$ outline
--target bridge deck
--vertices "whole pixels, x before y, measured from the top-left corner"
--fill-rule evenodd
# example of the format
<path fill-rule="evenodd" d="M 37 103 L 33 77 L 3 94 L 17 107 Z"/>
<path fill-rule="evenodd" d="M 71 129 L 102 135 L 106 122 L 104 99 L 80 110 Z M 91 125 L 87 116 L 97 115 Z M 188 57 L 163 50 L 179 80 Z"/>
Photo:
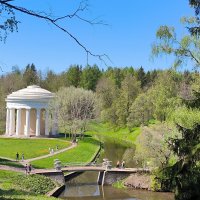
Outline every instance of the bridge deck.
<path fill-rule="evenodd" d="M 93 166 L 70 166 L 68 167 L 64 167 L 60 170 L 63 172 L 77 172 L 94 171 L 99 171 L 97 172 L 101 171 L 116 172 L 134 173 L 141 172 L 151 172 L 151 170 L 147 168 L 116 168 L 106 169 L 105 167 Z M 33 172 L 38 173 L 49 173 L 58 172 L 57 170 L 53 169 L 38 169 Z"/>

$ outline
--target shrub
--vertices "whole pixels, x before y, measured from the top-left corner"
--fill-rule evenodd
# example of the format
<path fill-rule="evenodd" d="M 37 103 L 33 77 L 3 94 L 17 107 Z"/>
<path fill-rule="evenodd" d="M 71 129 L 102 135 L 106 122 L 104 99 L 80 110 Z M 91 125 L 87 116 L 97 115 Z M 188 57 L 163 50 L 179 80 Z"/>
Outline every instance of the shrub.
<path fill-rule="evenodd" d="M 19 175 L 13 178 L 13 183 L 17 185 L 23 190 L 29 191 L 30 193 L 39 194 L 45 194 L 51 190 L 56 187 L 56 185 L 50 178 L 40 175 L 27 175 L 29 176 L 23 175 Z"/>

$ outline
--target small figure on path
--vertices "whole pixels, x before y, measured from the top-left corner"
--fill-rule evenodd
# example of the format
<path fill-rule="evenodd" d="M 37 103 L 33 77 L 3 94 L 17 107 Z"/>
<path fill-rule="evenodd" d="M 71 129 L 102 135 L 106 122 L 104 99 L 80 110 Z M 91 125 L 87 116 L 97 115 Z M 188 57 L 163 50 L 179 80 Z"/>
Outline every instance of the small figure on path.
<path fill-rule="evenodd" d="M 58 145 L 56 145 L 56 151 L 58 151 Z"/>
<path fill-rule="evenodd" d="M 30 164 L 29 163 L 28 170 L 28 174 L 30 174 L 32 169 L 32 165 Z"/>
<path fill-rule="evenodd" d="M 51 152 L 51 154 L 54 154 L 54 149 L 52 147 Z"/>
<path fill-rule="evenodd" d="M 28 173 L 28 165 L 26 163 L 25 168 L 25 172 L 27 176 Z"/>
<path fill-rule="evenodd" d="M 125 161 L 123 159 L 121 166 L 123 168 L 125 168 Z"/>
<path fill-rule="evenodd" d="M 19 161 L 19 153 L 17 151 L 16 156 L 16 161 Z"/>
<path fill-rule="evenodd" d="M 24 154 L 22 152 L 22 163 L 24 160 Z"/>
<path fill-rule="evenodd" d="M 120 161 L 117 161 L 117 163 L 116 167 L 119 168 L 120 166 Z"/>

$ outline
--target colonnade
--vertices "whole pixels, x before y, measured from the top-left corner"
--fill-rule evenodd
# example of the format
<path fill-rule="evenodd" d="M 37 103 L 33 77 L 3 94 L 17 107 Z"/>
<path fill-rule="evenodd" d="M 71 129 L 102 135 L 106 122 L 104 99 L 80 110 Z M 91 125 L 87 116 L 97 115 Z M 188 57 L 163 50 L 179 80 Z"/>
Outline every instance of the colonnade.
<path fill-rule="evenodd" d="M 30 137 L 31 134 L 35 135 L 36 136 L 40 136 L 42 135 L 49 136 L 49 113 L 48 109 L 42 108 L 35 108 L 36 112 L 36 115 L 35 113 L 31 120 L 31 108 L 7 108 L 6 123 L 6 135 L 12 136 L 10 135 L 23 136 Z M 54 119 L 52 127 L 52 135 L 56 134 L 56 121 L 54 116 Z M 34 120 L 33 122 L 35 126 L 34 129 L 34 133 L 31 133 L 31 127 L 30 124 L 32 120 Z M 43 122 L 41 118 L 41 116 L 44 111 L 45 111 L 45 116 L 44 123 L 41 122 Z M 42 125 L 44 124 L 44 133 L 41 132 L 41 125 Z M 25 115 L 24 113 L 25 111 Z"/>

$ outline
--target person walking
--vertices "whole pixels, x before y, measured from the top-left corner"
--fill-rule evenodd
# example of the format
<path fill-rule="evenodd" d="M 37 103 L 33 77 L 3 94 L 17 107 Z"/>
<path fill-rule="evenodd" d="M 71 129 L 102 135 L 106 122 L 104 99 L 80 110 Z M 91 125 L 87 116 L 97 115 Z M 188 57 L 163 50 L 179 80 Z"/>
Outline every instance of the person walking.
<path fill-rule="evenodd" d="M 19 153 L 17 151 L 16 156 L 16 161 L 19 161 Z"/>
<path fill-rule="evenodd" d="M 22 152 L 22 163 L 24 160 L 24 154 Z"/>
<path fill-rule="evenodd" d="M 32 166 L 33 165 L 29 164 L 28 169 L 28 174 L 30 174 L 32 170 Z"/>
<path fill-rule="evenodd" d="M 27 176 L 28 173 L 28 165 L 26 163 L 25 168 L 25 172 Z"/>
<path fill-rule="evenodd" d="M 121 166 L 123 168 L 125 168 L 125 161 L 123 159 Z"/>

